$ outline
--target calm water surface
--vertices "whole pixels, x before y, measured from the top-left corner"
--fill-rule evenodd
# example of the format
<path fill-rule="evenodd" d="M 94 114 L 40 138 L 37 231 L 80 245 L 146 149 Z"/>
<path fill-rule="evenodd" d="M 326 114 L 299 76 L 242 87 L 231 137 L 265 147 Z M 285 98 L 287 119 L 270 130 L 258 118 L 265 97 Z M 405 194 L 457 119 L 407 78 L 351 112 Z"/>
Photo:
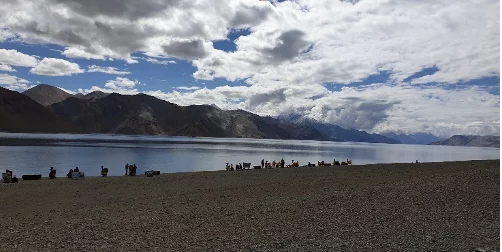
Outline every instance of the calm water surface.
<path fill-rule="evenodd" d="M 142 174 L 146 170 L 159 170 L 163 173 L 216 170 L 223 170 L 226 163 L 250 162 L 257 166 L 263 158 L 270 162 L 284 158 L 287 165 L 292 160 L 299 161 L 300 165 L 322 161 L 331 162 L 335 159 L 340 160 L 351 159 L 354 164 L 391 163 L 413 162 L 418 159 L 420 162 L 500 159 L 499 148 L 461 147 L 443 146 L 375 144 L 369 143 L 333 142 L 294 140 L 269 140 L 257 139 L 169 137 L 149 136 L 134 136 L 95 134 L 80 135 L 74 134 L 42 134 L 0 133 L 0 172 L 11 168 L 18 177 L 24 174 L 41 174 L 46 178 L 51 165 L 58 170 L 58 177 L 65 176 L 68 170 L 77 166 L 89 176 L 99 176 L 101 165 L 109 168 L 109 175 L 116 176 L 125 174 L 124 167 L 126 163 L 138 165 L 138 174 Z"/>

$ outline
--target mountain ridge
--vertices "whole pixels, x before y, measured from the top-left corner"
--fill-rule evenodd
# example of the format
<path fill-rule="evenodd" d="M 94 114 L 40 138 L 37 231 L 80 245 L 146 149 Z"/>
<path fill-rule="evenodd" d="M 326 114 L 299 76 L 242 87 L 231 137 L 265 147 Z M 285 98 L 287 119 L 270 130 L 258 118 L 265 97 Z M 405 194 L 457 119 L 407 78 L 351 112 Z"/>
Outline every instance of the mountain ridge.
<path fill-rule="evenodd" d="M 455 135 L 447 139 L 431 143 L 429 145 L 439 145 L 458 146 L 462 146 L 483 147 L 493 147 L 500 148 L 500 136 L 490 136 L 470 135 Z"/>
<path fill-rule="evenodd" d="M 40 84 L 27 90 L 21 93 L 29 97 L 40 104 L 47 107 L 53 104 L 61 102 L 69 98 L 74 97 L 81 99 L 88 100 L 97 100 L 105 97 L 110 94 L 99 91 L 95 91 L 85 94 L 79 93 L 74 95 L 67 92 L 57 87 L 46 84 Z"/>

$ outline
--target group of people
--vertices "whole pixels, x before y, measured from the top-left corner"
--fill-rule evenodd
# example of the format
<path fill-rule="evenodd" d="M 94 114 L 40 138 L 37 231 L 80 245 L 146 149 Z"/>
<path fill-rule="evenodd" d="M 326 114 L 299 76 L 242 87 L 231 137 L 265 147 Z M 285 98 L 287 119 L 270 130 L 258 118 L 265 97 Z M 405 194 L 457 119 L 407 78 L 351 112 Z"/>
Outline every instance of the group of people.
<path fill-rule="evenodd" d="M 125 166 L 125 175 L 134 176 L 136 175 L 136 171 L 137 167 L 136 164 L 130 165 L 127 163 Z"/>
<path fill-rule="evenodd" d="M 271 163 L 267 160 L 263 159 L 261 161 L 261 166 L 255 166 L 255 169 L 264 168 L 271 168 L 298 167 L 300 166 L 299 161 L 296 161 L 292 160 L 291 164 L 286 165 L 284 159 L 282 159 L 278 162 L 277 163 L 274 159 Z M 334 158 L 333 163 L 326 163 L 323 161 L 318 161 L 318 162 L 317 166 L 332 166 L 348 165 L 352 164 L 352 161 L 348 159 L 345 161 L 340 162 L 335 159 Z M 234 165 L 232 164 L 226 163 L 226 171 L 230 171 L 234 170 Z M 242 169 L 242 167 L 241 163 L 239 163 L 235 165 L 235 169 L 237 170 Z M 316 167 L 315 163 L 308 162 L 307 167 Z"/>
<path fill-rule="evenodd" d="M 233 164 L 226 163 L 226 166 L 225 167 L 227 171 L 233 171 L 234 169 L 234 168 Z M 235 170 L 239 170 L 243 169 L 243 167 L 241 163 L 239 163 L 235 165 Z"/>
<path fill-rule="evenodd" d="M 268 160 L 266 161 L 263 159 L 262 158 L 261 164 L 261 168 L 283 168 L 285 167 L 285 163 L 284 159 L 282 159 L 278 162 L 277 163 L 274 159 L 271 164 L 270 162 L 269 164 Z M 292 163 L 294 163 L 294 160 L 292 160 Z"/>
<path fill-rule="evenodd" d="M 126 175 L 128 175 L 132 176 L 136 175 L 136 171 L 137 167 L 136 164 L 131 165 L 127 164 L 126 163 L 125 169 Z M 5 178 L 1 178 L 5 181 L 13 182 L 19 180 L 14 176 L 13 178 L 12 173 L 13 172 L 9 170 L 8 169 L 4 175 Z M 66 176 L 66 177 L 71 179 L 72 178 L 74 173 L 79 173 L 80 176 L 80 171 L 78 167 L 74 168 L 76 169 L 70 169 Z M 57 171 L 54 167 L 50 167 L 49 176 L 50 179 L 55 179 Z M 101 166 L 101 176 L 105 178 L 108 174 L 108 169 L 103 166 Z"/>
<path fill-rule="evenodd" d="M 352 161 L 348 159 L 345 160 L 347 161 L 341 161 L 343 162 L 338 161 L 335 159 L 334 159 L 333 163 L 326 163 L 323 161 L 318 161 L 318 166 L 333 166 L 348 165 L 352 164 Z M 308 165 L 310 168 L 310 166 L 315 167 L 315 164 L 311 164 L 310 161 Z"/>
<path fill-rule="evenodd" d="M 70 169 L 66 176 L 71 179 L 72 178 L 74 173 L 79 173 L 80 175 L 80 171 L 78 167 L 74 168 L 76 169 Z"/>
<path fill-rule="evenodd" d="M 4 173 L 2 177 L 3 183 L 16 183 L 18 182 L 18 178 L 14 175 L 14 177 L 11 170 L 6 169 L 6 172 Z"/>

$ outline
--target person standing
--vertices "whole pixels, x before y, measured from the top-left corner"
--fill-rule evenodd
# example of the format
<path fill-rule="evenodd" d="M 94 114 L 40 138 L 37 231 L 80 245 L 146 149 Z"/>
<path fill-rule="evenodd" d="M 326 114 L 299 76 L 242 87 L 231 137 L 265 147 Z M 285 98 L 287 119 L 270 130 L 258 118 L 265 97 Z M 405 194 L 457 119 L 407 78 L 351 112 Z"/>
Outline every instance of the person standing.
<path fill-rule="evenodd" d="M 264 168 L 265 163 L 264 160 L 265 159 L 262 159 L 261 164 L 261 168 Z"/>
<path fill-rule="evenodd" d="M 127 176 L 128 175 L 128 171 L 129 165 L 130 164 L 126 163 L 125 168 L 125 175 Z"/>

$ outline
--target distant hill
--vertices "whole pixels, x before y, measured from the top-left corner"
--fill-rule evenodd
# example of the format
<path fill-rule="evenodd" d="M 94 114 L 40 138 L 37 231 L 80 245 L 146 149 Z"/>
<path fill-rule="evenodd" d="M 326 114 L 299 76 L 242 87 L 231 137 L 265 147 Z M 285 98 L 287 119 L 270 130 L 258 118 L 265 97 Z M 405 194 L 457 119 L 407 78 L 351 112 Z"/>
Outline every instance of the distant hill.
<path fill-rule="evenodd" d="M 23 92 L 23 94 L 29 97 L 33 100 L 44 106 L 49 106 L 49 105 L 63 101 L 72 96 L 74 96 L 56 87 L 51 86 L 46 84 L 40 84 Z"/>
<path fill-rule="evenodd" d="M 404 144 L 421 144 L 425 145 L 434 142 L 442 140 L 442 138 L 440 138 L 434 135 L 427 133 L 420 133 L 406 134 L 400 133 L 402 134 L 391 132 L 384 132 L 386 133 L 381 133 L 381 135 L 397 140 Z"/>
<path fill-rule="evenodd" d="M 495 147 L 500 148 L 500 136 L 487 136 L 467 135 L 456 135 L 444 140 L 431 143 L 431 145 L 439 145 L 462 146 L 466 146 L 487 147 Z"/>
<path fill-rule="evenodd" d="M 30 98 L 23 94 L 0 87 L 0 131 L 13 132 L 42 132 L 46 133 L 69 132 L 76 132 L 75 128 L 72 124 L 59 119 L 48 109 Z"/>
<path fill-rule="evenodd" d="M 345 129 L 339 126 L 331 124 L 322 123 L 318 121 L 311 119 L 305 118 L 300 115 L 293 114 L 289 115 L 280 116 L 277 118 L 283 121 L 306 127 L 312 127 L 324 134 L 327 137 L 331 139 L 336 139 L 342 141 L 362 142 L 377 143 L 381 143 L 400 144 L 401 142 L 395 139 L 390 138 L 383 135 L 377 134 L 371 134 L 367 132 L 353 129 Z"/>

